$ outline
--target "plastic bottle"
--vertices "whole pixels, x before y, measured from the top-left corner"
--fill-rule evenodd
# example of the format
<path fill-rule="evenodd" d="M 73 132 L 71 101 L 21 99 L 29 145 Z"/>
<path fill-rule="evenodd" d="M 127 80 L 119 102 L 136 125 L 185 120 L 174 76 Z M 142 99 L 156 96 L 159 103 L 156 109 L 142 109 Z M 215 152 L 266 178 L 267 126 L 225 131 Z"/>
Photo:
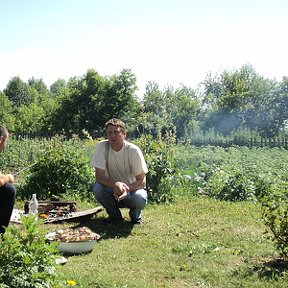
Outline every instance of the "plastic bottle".
<path fill-rule="evenodd" d="M 37 215 L 38 213 L 38 201 L 36 197 L 36 194 L 32 194 L 32 197 L 29 203 L 29 214 Z"/>

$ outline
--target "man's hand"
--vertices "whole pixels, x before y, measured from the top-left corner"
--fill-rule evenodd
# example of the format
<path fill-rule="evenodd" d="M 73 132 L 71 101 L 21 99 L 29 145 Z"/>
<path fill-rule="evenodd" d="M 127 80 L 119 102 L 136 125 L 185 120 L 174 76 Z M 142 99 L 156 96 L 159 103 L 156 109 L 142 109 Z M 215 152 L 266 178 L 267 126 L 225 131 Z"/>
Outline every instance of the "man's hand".
<path fill-rule="evenodd" d="M 128 185 L 122 182 L 118 181 L 119 182 L 115 182 L 115 184 L 113 188 L 114 194 L 113 194 L 116 200 L 119 201 L 127 197 L 130 189 L 129 189 Z"/>
<path fill-rule="evenodd" d="M 128 192 L 126 191 L 124 192 L 120 195 L 118 195 L 114 193 L 114 196 L 117 201 L 121 201 L 122 200 L 128 196 Z"/>

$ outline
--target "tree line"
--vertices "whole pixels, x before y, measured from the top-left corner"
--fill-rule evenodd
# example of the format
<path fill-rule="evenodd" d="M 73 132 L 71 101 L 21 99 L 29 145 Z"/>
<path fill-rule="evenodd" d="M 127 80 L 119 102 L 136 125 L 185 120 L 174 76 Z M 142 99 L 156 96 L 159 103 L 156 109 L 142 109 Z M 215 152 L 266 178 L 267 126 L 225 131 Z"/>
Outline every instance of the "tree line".
<path fill-rule="evenodd" d="M 186 140 L 201 134 L 225 135 L 240 135 L 244 133 L 266 137 L 272 137 L 281 133 L 286 135 L 288 114 L 288 77 L 284 76 L 281 82 L 260 76 L 251 65 L 244 65 L 238 69 L 225 70 L 215 75 L 207 74 L 203 82 L 198 85 L 196 89 L 182 85 L 178 89 L 168 85 L 161 89 L 156 82 L 151 81 L 147 83 L 143 97 L 137 97 L 137 79 L 130 69 L 124 69 L 118 74 L 107 76 L 102 76 L 93 69 L 88 69 L 85 75 L 78 77 L 72 77 L 67 81 L 59 78 L 48 88 L 42 80 L 33 77 L 26 83 L 17 76 L 10 79 L 4 90 L 0 92 L 0 123 L 8 128 L 12 132 L 27 131 L 38 133 L 48 132 L 59 133 L 77 133 L 84 131 L 92 135 L 98 135 L 103 131 L 103 127 L 107 119 L 114 117 L 123 119 L 127 124 L 129 135 L 136 137 L 144 133 L 152 134 L 156 138 L 160 138 L 169 133 L 173 133 L 177 138 Z"/>

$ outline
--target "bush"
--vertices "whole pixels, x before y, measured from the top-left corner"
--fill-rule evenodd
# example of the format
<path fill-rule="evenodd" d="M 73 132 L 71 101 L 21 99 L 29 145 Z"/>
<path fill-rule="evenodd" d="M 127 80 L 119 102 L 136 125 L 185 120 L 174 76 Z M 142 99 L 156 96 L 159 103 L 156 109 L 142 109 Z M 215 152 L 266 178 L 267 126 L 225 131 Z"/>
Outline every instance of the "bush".
<path fill-rule="evenodd" d="M 31 216 L 27 217 L 22 217 L 21 220 L 23 224 L 23 227 L 11 226 L 8 227 L 4 235 L 4 239 L 0 240 L 0 264 L 1 268 L 0 275 L 0 288 L 30 288 L 61 287 L 62 278 L 60 272 L 59 267 L 55 262 L 59 255 L 54 245 L 46 244 L 44 231 L 40 229 L 41 220 L 35 221 L 35 216 Z"/>
<path fill-rule="evenodd" d="M 90 192 L 92 184 L 95 179 L 94 174 L 89 166 L 89 159 L 83 154 L 83 142 L 73 139 L 65 142 L 60 136 L 58 136 L 51 139 L 50 145 L 40 154 L 37 162 L 29 171 L 30 175 L 26 176 L 26 183 L 21 186 L 18 190 L 18 195 L 20 194 L 23 198 L 30 199 L 32 194 L 37 194 L 37 199 L 46 199 L 52 196 L 72 197 L 82 199 L 89 197 L 88 193 Z"/>
<path fill-rule="evenodd" d="M 272 233 L 271 237 L 277 248 L 280 252 L 281 256 L 287 259 L 288 255 L 288 202 L 288 183 L 284 183 L 282 189 L 279 189 L 272 186 L 269 192 L 262 196 L 261 200 L 262 206 L 262 216 L 265 224 L 269 229 Z"/>
<path fill-rule="evenodd" d="M 254 182 L 241 171 L 234 171 L 230 173 L 226 173 L 222 170 L 220 170 L 216 173 L 210 178 L 208 190 L 210 191 L 209 195 L 221 200 L 237 202 L 235 201 L 256 201 L 255 192 L 255 187 Z"/>
<path fill-rule="evenodd" d="M 147 189 L 149 196 L 150 201 L 159 203 L 162 202 L 170 202 L 174 199 L 173 186 L 175 183 L 176 171 L 175 166 L 174 151 L 174 147 L 173 142 L 169 142 L 168 136 L 164 141 L 156 141 L 151 139 L 153 138 L 149 135 L 142 135 L 137 143 L 142 150 L 145 158 L 147 162 L 148 169 L 149 171 L 147 175 Z"/>

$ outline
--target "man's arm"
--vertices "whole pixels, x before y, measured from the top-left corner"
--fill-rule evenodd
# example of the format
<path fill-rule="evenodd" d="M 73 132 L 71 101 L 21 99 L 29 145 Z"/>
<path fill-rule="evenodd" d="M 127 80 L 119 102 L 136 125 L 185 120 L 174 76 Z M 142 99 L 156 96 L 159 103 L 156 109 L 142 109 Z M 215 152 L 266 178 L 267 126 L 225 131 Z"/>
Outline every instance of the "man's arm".
<path fill-rule="evenodd" d="M 140 189 L 145 188 L 146 184 L 146 175 L 147 174 L 144 173 L 140 174 L 134 177 L 137 179 L 132 183 L 128 185 L 129 189 L 129 191 L 134 191 Z"/>
<path fill-rule="evenodd" d="M 96 181 L 108 187 L 112 187 L 113 188 L 115 186 L 113 181 L 105 175 L 105 170 L 99 168 L 95 168 L 95 173 Z"/>
<path fill-rule="evenodd" d="M 108 187 L 112 187 L 114 192 L 114 196 L 116 199 L 117 200 L 121 200 L 117 198 L 122 195 L 125 194 L 125 198 L 127 195 L 127 191 L 128 193 L 129 189 L 128 185 L 124 183 L 119 181 L 115 182 L 113 181 L 105 175 L 105 170 L 97 168 L 96 169 L 95 171 L 96 181 Z"/>
<path fill-rule="evenodd" d="M 96 177 L 96 181 L 108 187 L 112 187 L 115 192 L 118 193 L 122 194 L 125 190 L 129 190 L 129 189 L 128 185 L 124 183 L 119 181 L 115 182 L 113 181 L 105 175 L 105 170 L 98 168 L 96 168 L 95 173 Z"/>

